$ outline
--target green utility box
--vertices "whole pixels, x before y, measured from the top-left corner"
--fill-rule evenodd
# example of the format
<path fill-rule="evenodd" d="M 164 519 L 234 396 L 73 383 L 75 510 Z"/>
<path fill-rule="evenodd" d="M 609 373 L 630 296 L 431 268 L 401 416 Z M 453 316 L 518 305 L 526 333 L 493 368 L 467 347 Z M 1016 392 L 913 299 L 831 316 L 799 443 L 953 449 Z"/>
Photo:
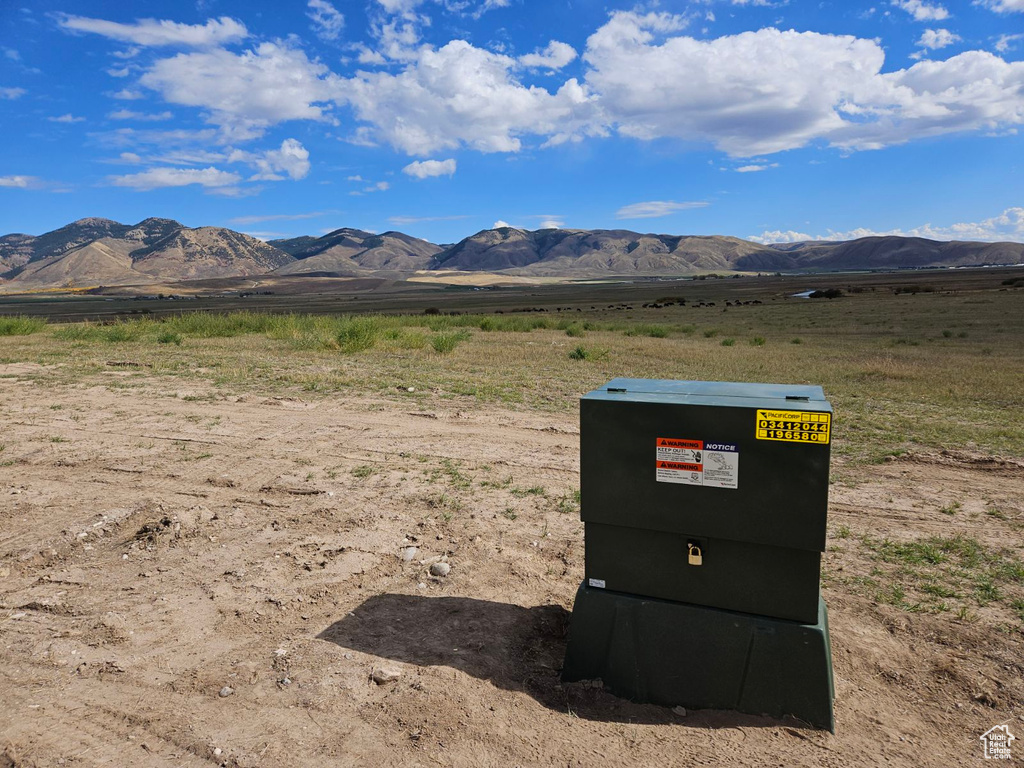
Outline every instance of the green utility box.
<path fill-rule="evenodd" d="M 567 679 L 602 678 L 611 689 L 633 698 L 667 704 L 796 715 L 816 725 L 832 728 L 832 677 L 826 613 L 819 589 L 821 553 L 825 545 L 832 410 L 820 387 L 738 383 L 616 379 L 581 399 L 581 517 L 585 524 L 585 579 L 576 600 L 564 675 Z M 665 655 L 674 646 L 679 679 L 646 677 L 643 659 L 651 659 L 651 669 L 665 669 Z M 777 678 L 786 671 L 801 670 L 794 680 Z"/>

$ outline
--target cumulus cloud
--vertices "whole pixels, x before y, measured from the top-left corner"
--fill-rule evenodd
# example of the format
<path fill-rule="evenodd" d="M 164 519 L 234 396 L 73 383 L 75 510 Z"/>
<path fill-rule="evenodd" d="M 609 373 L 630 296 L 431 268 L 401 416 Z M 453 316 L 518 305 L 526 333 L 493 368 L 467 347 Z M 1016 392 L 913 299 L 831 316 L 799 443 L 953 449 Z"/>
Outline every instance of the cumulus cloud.
<path fill-rule="evenodd" d="M 209 121 L 219 126 L 231 138 L 242 140 L 260 135 L 267 126 L 289 120 L 325 120 L 330 100 L 339 96 L 341 79 L 321 63 L 309 60 L 303 51 L 281 44 L 267 42 L 238 55 L 223 49 L 181 54 L 157 61 L 139 80 L 142 85 L 159 92 L 167 102 L 209 110 Z"/>
<path fill-rule="evenodd" d="M 706 207 L 710 204 L 704 202 L 649 201 L 636 203 L 624 206 L 616 212 L 616 219 L 654 218 L 666 216 L 680 211 Z"/>
<path fill-rule="evenodd" d="M 25 89 L 17 87 L 0 87 L 0 99 L 13 100 L 18 99 L 26 93 Z"/>
<path fill-rule="evenodd" d="M 125 88 L 116 92 L 109 94 L 112 98 L 123 100 L 138 100 L 144 98 L 144 94 L 139 91 Z"/>
<path fill-rule="evenodd" d="M 974 4 L 988 8 L 998 13 L 1005 13 L 1024 12 L 1024 0 L 975 0 Z"/>
<path fill-rule="evenodd" d="M 563 68 L 578 57 L 576 50 L 571 46 L 563 42 L 552 40 L 545 49 L 536 51 L 519 57 L 518 62 L 523 66 L 529 68 L 540 68 L 554 70 Z"/>
<path fill-rule="evenodd" d="M 114 186 L 128 187 L 140 191 L 147 191 L 160 188 L 179 187 L 195 184 L 208 188 L 229 187 L 241 181 L 241 177 L 237 174 L 210 167 L 203 169 L 191 169 L 160 167 L 138 173 L 111 177 L 107 180 Z"/>
<path fill-rule="evenodd" d="M 325 0 L 309 0 L 307 15 L 312 21 L 315 33 L 322 39 L 329 41 L 335 41 L 339 38 L 344 25 L 344 16 L 330 3 Z"/>
<path fill-rule="evenodd" d="M 83 122 L 85 118 L 68 113 L 66 114 L 54 117 L 47 117 L 48 121 L 52 122 L 69 124 Z"/>
<path fill-rule="evenodd" d="M 751 164 L 738 167 L 733 170 L 739 173 L 748 173 L 759 172 L 778 167 L 779 163 L 771 163 L 769 164 Z"/>
<path fill-rule="evenodd" d="M 492 225 L 491 229 L 508 228 L 517 228 L 503 220 L 500 219 L 495 221 Z"/>
<path fill-rule="evenodd" d="M 928 3 L 921 0 L 893 0 L 893 5 L 900 8 L 913 16 L 916 21 L 940 21 L 949 17 L 949 11 L 940 5 Z"/>
<path fill-rule="evenodd" d="M 456 159 L 448 159 L 442 161 L 436 160 L 416 161 L 404 167 L 401 171 L 410 176 L 420 179 L 442 176 L 446 175 L 450 177 L 456 172 Z"/>
<path fill-rule="evenodd" d="M 585 81 L 599 102 L 602 115 L 623 134 L 641 139 L 671 138 L 708 142 L 734 156 L 749 157 L 800 147 L 819 140 L 848 149 L 871 149 L 904 142 L 914 138 L 958 131 L 1000 130 L 1024 123 L 1024 62 L 1008 62 L 984 51 L 969 51 L 942 62 L 924 61 L 906 69 L 882 74 L 885 53 L 877 41 L 845 36 L 765 29 L 705 41 L 679 35 L 656 43 L 647 17 L 619 12 L 590 38 L 584 60 L 591 66 Z"/>
<path fill-rule="evenodd" d="M 780 243 L 792 243 L 810 241 L 820 239 L 808 234 L 792 230 L 766 230 L 760 235 L 753 235 L 746 238 L 751 241 L 763 244 Z"/>
<path fill-rule="evenodd" d="M 58 18 L 58 23 L 64 30 L 94 33 L 118 41 L 146 47 L 171 46 L 206 48 L 240 41 L 248 36 L 248 31 L 242 23 L 228 17 L 210 19 L 203 25 L 191 25 L 164 20 L 141 19 L 132 24 L 119 23 L 100 19 L 69 15 L 63 15 Z"/>
<path fill-rule="evenodd" d="M 589 94 L 575 79 L 569 80 L 553 94 L 542 88 L 523 86 L 511 73 L 515 59 L 478 48 L 457 39 L 437 50 L 422 49 L 414 61 L 398 74 L 384 72 L 362 73 L 348 83 L 346 98 L 352 105 L 359 119 L 372 125 L 376 136 L 408 154 L 421 155 L 465 145 L 483 152 L 515 152 L 521 148 L 521 135 L 528 134 L 552 136 L 577 132 L 587 125 L 592 105 Z"/>
<path fill-rule="evenodd" d="M 28 188 L 35 185 L 38 181 L 36 177 L 20 175 L 12 175 L 8 176 L 0 176 L 0 188 Z"/>
<path fill-rule="evenodd" d="M 760 235 L 748 237 L 752 241 L 762 243 L 783 243 L 807 241 L 843 241 L 874 236 L 890 236 L 917 237 L 941 241 L 962 240 L 989 242 L 1011 241 L 1024 243 L 1024 207 L 1014 207 L 1004 210 L 1001 214 L 976 222 L 962 222 L 944 226 L 926 224 L 909 229 L 896 229 L 881 231 L 862 227 L 847 231 L 829 231 L 828 235 L 812 235 L 791 231 L 765 231 Z"/>
<path fill-rule="evenodd" d="M 551 218 L 542 218 L 539 224 L 539 229 L 560 229 L 564 227 L 565 223 L 564 219 L 560 217 L 553 217 Z"/>
<path fill-rule="evenodd" d="M 299 141 L 290 138 L 284 140 L 279 149 L 258 153 L 245 152 L 237 150 L 229 155 L 228 162 L 246 162 L 259 170 L 250 180 L 265 180 L 276 181 L 284 179 L 283 173 L 295 181 L 305 177 L 310 169 L 309 153 Z"/>
<path fill-rule="evenodd" d="M 960 36 L 946 29 L 940 28 L 938 29 L 926 29 L 915 45 L 920 47 L 933 50 L 946 47 L 962 40 Z"/>
<path fill-rule="evenodd" d="M 146 121 L 150 122 L 167 120 L 172 117 L 172 113 L 168 111 L 157 113 L 142 113 L 126 109 L 119 109 L 109 113 L 108 118 L 116 120 L 125 120 Z"/>

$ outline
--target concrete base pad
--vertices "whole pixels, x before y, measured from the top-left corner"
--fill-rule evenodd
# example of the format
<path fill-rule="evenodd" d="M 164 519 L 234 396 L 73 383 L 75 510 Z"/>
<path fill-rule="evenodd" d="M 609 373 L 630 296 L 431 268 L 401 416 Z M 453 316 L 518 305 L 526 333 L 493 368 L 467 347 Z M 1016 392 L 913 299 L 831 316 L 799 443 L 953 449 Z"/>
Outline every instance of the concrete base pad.
<path fill-rule="evenodd" d="M 819 596 L 818 623 L 807 624 L 590 588 L 584 581 L 577 592 L 562 678 L 567 682 L 600 678 L 611 693 L 639 702 L 691 708 L 729 709 L 747 713 L 775 716 L 792 715 L 816 727 L 834 731 L 832 659 L 825 603 Z"/>

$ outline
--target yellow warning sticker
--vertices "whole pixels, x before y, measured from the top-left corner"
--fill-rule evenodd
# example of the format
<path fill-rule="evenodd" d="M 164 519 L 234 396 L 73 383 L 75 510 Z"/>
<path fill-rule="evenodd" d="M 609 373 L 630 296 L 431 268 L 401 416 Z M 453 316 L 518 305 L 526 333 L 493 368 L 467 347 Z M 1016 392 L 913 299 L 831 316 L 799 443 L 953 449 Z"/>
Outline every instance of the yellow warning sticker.
<path fill-rule="evenodd" d="M 760 440 L 768 440 L 803 443 L 826 444 L 830 443 L 830 432 L 831 414 L 827 413 L 775 410 L 757 410 L 756 438 Z"/>

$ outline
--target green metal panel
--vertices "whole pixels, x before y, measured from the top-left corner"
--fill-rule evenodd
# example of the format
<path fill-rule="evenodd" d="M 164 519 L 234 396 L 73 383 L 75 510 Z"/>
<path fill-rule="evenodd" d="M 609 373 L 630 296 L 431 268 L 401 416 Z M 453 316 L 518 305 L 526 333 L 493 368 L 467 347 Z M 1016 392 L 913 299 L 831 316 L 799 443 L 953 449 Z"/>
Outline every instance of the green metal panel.
<path fill-rule="evenodd" d="M 831 407 L 818 387 L 617 379 L 581 399 L 581 485 L 582 517 L 584 521 L 735 540 L 788 548 L 824 551 L 830 445 L 764 440 L 755 436 L 759 408 L 831 415 Z M 659 437 L 729 446 L 737 465 L 735 488 L 660 482 L 656 479 L 656 447 Z"/>
<path fill-rule="evenodd" d="M 612 693 L 635 701 L 694 708 L 730 709 L 753 714 L 777 716 L 792 715 L 816 727 L 834 730 L 831 649 L 824 601 L 819 599 L 816 621 L 810 625 L 590 588 L 584 582 L 577 593 L 562 678 L 568 682 L 599 678 Z"/>
<path fill-rule="evenodd" d="M 610 590 L 811 623 L 817 619 L 819 595 L 820 552 L 760 545 L 744 542 L 593 523 L 585 523 L 585 575 L 589 582 Z M 702 553 L 702 566 L 688 566 L 688 542 L 700 545 Z"/>

